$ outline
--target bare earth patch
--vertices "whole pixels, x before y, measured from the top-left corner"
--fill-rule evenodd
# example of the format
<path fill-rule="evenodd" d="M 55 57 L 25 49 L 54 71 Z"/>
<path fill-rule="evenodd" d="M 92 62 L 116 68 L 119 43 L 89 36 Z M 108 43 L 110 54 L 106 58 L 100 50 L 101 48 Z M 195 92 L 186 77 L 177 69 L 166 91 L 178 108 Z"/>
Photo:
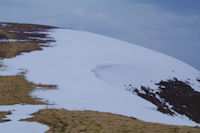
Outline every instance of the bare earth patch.
<path fill-rule="evenodd" d="M 198 127 L 176 126 L 168 125 L 153 123 L 145 122 L 138 120 L 134 118 L 111 114 L 92 111 L 68 111 L 63 109 L 59 110 L 53 109 L 48 109 L 44 110 L 40 110 L 39 112 L 32 114 L 35 117 L 22 120 L 24 121 L 35 122 L 35 121 L 46 125 L 50 127 L 49 131 L 46 131 L 46 133 L 198 133 L 200 132 L 200 128 Z"/>
<path fill-rule="evenodd" d="M 4 119 L 7 117 L 5 116 L 11 114 L 11 112 L 9 111 L 7 112 L 0 112 L 0 123 L 10 121 L 9 119 Z"/>

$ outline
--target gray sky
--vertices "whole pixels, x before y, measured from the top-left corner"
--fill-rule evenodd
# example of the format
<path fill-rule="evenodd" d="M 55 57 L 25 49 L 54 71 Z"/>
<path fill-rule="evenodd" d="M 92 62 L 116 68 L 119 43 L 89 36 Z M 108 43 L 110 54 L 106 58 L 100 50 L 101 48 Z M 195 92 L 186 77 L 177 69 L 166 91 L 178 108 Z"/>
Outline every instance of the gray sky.
<path fill-rule="evenodd" d="M 0 21 L 32 23 L 45 24 L 68 28 L 84 30 L 109 36 L 130 42 L 156 50 L 179 59 L 195 67 L 200 70 L 200 63 L 199 59 L 200 55 L 200 0 L 0 0 Z"/>

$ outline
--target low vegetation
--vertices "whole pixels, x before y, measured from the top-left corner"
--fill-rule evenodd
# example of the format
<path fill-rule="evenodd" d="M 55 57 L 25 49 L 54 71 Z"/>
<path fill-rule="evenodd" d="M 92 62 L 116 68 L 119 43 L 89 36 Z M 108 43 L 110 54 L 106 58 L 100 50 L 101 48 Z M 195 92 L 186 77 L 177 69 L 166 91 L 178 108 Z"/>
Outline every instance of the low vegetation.
<path fill-rule="evenodd" d="M 19 42 L 15 41 L 17 42 L 1 42 L 0 45 L 0 58 L 11 58 L 17 56 L 15 55 L 19 55 L 23 52 L 29 52 L 37 50 L 42 50 L 41 46 L 34 42 Z"/>
<path fill-rule="evenodd" d="M 49 30 L 56 27 L 54 27 L 39 25 L 26 24 L 10 23 L 0 23 L 0 59 L 2 60 L 6 58 L 11 58 L 21 54 L 21 53 L 25 52 L 29 52 L 37 50 L 42 50 L 42 47 L 48 47 L 47 43 L 51 42 L 54 40 L 51 38 L 49 38 L 45 31 Z M 41 99 L 31 97 L 30 94 L 33 91 L 38 88 L 43 89 L 51 89 L 57 87 L 54 85 L 38 85 L 27 81 L 24 75 L 4 76 L 0 76 L 0 105 L 11 105 L 20 103 L 33 104 L 47 104 L 38 100 L 40 100 Z M 0 63 L 0 68 L 4 65 Z"/>
<path fill-rule="evenodd" d="M 9 119 L 6 119 L 6 115 L 8 115 L 12 113 L 9 111 L 7 112 L 0 112 L 0 123 L 10 121 Z"/>
<path fill-rule="evenodd" d="M 47 47 L 50 45 L 43 45 L 53 41 L 55 41 L 51 38 L 49 38 L 45 31 L 49 30 L 56 27 L 45 26 L 39 25 L 26 24 L 8 23 L 0 23 L 0 58 L 11 58 L 21 54 L 23 52 L 29 52 L 37 50 L 42 50 L 42 47 Z"/>
<path fill-rule="evenodd" d="M 54 109 L 48 109 L 44 110 L 40 110 L 39 112 L 33 114 L 31 114 L 35 116 L 32 118 L 25 119 L 22 121 L 37 122 L 47 125 L 51 128 L 45 133 L 198 133 L 200 132 L 200 128 L 196 127 L 178 126 L 168 125 L 153 123 L 145 122 L 138 120 L 134 118 L 111 114 L 92 111 L 70 111 L 62 109 L 58 110 Z"/>
<path fill-rule="evenodd" d="M 40 99 L 31 97 L 30 94 L 33 91 L 38 88 L 43 89 L 52 89 L 57 87 L 54 85 L 38 85 L 30 82 L 26 80 L 25 76 L 23 75 L 17 75 L 15 76 L 0 76 L 0 105 L 11 105 L 20 103 L 33 104 L 45 104 L 45 103 L 40 101 Z"/>

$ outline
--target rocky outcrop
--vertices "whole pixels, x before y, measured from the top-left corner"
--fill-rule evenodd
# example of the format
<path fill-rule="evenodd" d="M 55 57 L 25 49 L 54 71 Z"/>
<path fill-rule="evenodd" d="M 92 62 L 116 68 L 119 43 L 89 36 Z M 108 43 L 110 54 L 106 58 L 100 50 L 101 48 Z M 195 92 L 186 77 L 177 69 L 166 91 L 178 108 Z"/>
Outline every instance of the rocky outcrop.
<path fill-rule="evenodd" d="M 180 113 L 178 114 L 184 115 L 188 117 L 192 120 L 198 123 L 200 123 L 200 92 L 195 91 L 187 82 L 183 82 L 175 78 L 174 79 L 170 79 L 166 81 L 161 81 L 155 85 L 159 86 L 158 87 L 157 91 L 152 91 L 156 89 L 141 86 L 140 90 L 131 86 L 130 84 L 128 88 L 125 89 L 149 101 L 157 106 L 157 110 L 163 113 L 171 115 L 175 115 L 175 112 Z"/>

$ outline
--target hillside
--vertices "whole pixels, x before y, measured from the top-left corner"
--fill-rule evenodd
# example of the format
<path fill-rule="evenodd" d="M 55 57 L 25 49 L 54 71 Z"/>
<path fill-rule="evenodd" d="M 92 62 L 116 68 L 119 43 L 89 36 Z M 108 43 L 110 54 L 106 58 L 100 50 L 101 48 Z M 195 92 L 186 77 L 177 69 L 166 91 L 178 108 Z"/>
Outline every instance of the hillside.
<path fill-rule="evenodd" d="M 162 123 L 167 125 L 157 124 L 155 132 L 171 132 L 172 129 L 175 133 L 184 131 L 191 132 L 198 132 L 200 128 L 181 127 L 168 125 L 179 125 L 195 126 L 200 124 L 200 80 L 200 72 L 194 68 L 178 60 L 155 51 L 137 46 L 137 45 L 95 34 L 86 32 L 67 29 L 62 29 L 49 26 L 9 23 L 0 23 L 0 56 L 1 60 L 0 75 L 0 88 L 2 92 L 0 97 L 9 99 L 1 102 L 0 111 L 11 111 L 12 114 L 6 117 L 12 121 L 0 124 L 0 130 L 8 132 L 18 131 L 21 132 L 44 132 L 49 128 L 37 123 L 30 123 L 18 121 L 29 117 L 33 112 L 36 117 L 31 119 L 26 119 L 29 121 L 36 121 L 47 125 L 51 128 L 62 121 L 69 125 L 71 120 L 68 121 L 68 110 L 71 110 L 70 114 L 76 115 L 76 110 L 83 111 L 79 114 L 95 116 L 92 120 L 97 121 L 98 115 L 104 117 L 100 123 L 107 122 L 106 118 L 108 116 L 114 126 L 99 127 L 106 128 L 110 128 L 107 132 L 113 132 L 111 128 L 120 126 L 121 124 L 115 121 L 115 117 L 120 120 L 128 119 L 123 122 L 127 127 L 134 127 L 130 131 L 136 130 L 138 122 L 140 127 L 137 132 L 148 132 L 149 128 L 153 128 L 154 123 Z M 44 116 L 39 112 L 45 112 L 47 119 L 59 119 L 59 121 L 50 122 L 43 120 Z M 63 121 L 61 117 L 52 118 L 50 114 L 56 112 L 63 115 Z M 118 115 L 105 114 L 103 113 L 98 114 L 92 111 L 107 112 Z M 66 109 L 59 112 L 60 107 Z M 91 120 L 83 119 L 86 123 Z M 148 127 L 141 130 L 141 126 Z M 63 131 L 54 129 L 59 133 Z M 13 128 L 7 129 L 12 124 Z M 91 110 L 89 114 L 85 110 Z M 153 122 L 153 123 L 147 123 L 142 121 Z M 80 126 L 79 122 L 74 125 Z M 134 120 L 129 120 L 134 116 Z M 67 132 L 70 130 L 63 130 Z M 22 92 L 21 88 L 24 88 Z"/>

